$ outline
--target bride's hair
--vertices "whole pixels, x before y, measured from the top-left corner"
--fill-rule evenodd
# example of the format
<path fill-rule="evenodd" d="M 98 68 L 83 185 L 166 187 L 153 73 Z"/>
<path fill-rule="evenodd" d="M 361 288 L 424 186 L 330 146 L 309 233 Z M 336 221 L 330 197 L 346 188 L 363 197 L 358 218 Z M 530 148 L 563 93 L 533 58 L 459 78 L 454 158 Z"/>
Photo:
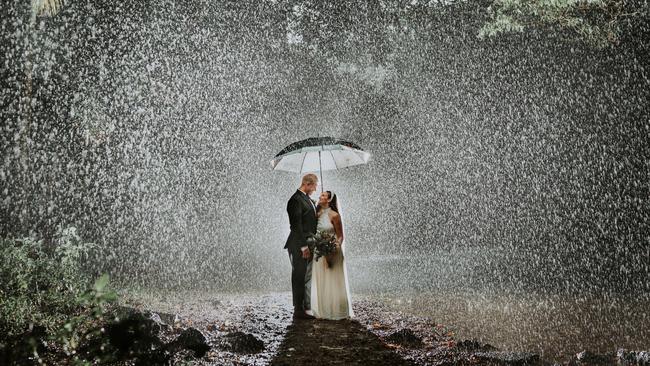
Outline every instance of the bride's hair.
<path fill-rule="evenodd" d="M 329 204 L 330 208 L 334 211 L 340 214 L 338 206 L 338 200 L 337 195 L 330 191 L 324 191 L 328 194 Z M 317 205 L 317 213 L 318 211 L 319 213 L 322 208 L 319 203 L 319 205 Z"/>

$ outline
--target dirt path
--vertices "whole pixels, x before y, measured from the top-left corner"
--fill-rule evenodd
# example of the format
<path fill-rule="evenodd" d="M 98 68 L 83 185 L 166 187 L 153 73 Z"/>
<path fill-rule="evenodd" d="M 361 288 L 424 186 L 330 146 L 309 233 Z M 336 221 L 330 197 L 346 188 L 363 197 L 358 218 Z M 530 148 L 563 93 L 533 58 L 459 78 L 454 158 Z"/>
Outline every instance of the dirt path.
<path fill-rule="evenodd" d="M 398 354 L 390 350 L 377 336 L 370 332 L 357 321 L 346 321 L 300 320 L 292 323 L 289 327 L 275 357 L 271 360 L 271 365 L 275 366 L 294 365 L 388 365 L 405 366 L 414 364 L 401 358 Z"/>

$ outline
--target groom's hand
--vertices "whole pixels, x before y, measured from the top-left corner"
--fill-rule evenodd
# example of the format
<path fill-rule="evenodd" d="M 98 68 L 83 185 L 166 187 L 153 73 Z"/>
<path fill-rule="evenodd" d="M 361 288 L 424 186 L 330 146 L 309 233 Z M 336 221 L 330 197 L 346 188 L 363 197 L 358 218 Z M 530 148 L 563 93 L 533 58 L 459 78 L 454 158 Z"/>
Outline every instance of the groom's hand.
<path fill-rule="evenodd" d="M 308 247 L 304 247 L 303 249 L 302 247 L 302 257 L 305 259 L 309 259 L 311 255 L 310 251 Z"/>

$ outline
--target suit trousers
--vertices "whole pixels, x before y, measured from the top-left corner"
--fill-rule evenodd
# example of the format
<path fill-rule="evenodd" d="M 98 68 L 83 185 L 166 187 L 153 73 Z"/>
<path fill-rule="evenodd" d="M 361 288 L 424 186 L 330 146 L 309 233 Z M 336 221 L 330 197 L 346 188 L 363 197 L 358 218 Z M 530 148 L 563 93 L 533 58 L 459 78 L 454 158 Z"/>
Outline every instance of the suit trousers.
<path fill-rule="evenodd" d="M 304 259 L 302 256 L 302 251 L 289 248 L 288 253 L 292 268 L 291 277 L 293 304 L 294 308 L 300 310 L 310 309 L 311 287 L 311 273 L 312 261 Z"/>

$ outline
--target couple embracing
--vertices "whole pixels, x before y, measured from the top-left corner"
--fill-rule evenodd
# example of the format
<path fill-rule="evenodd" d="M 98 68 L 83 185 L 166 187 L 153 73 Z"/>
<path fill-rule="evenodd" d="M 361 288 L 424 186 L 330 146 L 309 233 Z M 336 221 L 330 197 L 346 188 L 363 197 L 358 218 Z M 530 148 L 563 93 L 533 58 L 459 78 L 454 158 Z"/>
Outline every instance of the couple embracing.
<path fill-rule="evenodd" d="M 309 197 L 317 190 L 318 178 L 315 174 L 307 174 L 303 176 L 300 188 L 289 199 L 287 206 L 291 231 L 285 246 L 288 251 L 292 268 L 291 277 L 294 314 L 294 319 L 324 319 L 337 320 L 349 318 L 353 315 L 343 251 L 344 240 L 343 227 L 337 197 L 334 193 L 327 191 L 321 193 L 317 203 Z M 314 255 L 307 244 L 310 237 L 316 234 L 317 230 L 335 237 L 335 251 L 319 260 L 314 260 Z"/>

